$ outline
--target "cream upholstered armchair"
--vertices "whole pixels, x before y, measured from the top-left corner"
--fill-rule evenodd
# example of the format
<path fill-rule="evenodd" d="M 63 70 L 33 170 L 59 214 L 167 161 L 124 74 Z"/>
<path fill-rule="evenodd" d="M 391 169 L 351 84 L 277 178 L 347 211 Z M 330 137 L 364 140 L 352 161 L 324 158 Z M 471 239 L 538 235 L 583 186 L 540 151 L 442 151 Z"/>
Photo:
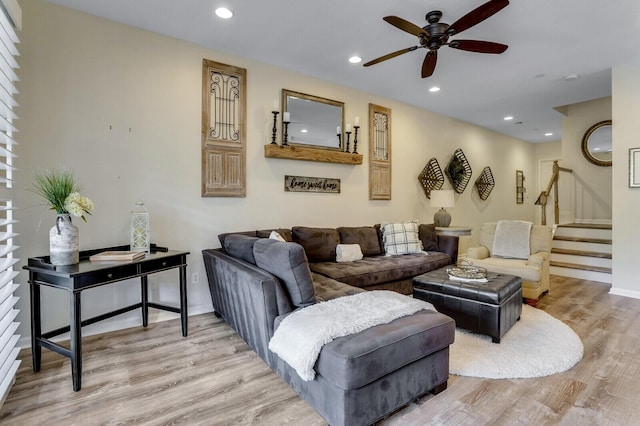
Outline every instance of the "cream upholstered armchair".
<path fill-rule="evenodd" d="M 548 226 L 534 225 L 529 222 L 514 221 L 501 221 L 497 223 L 486 223 L 481 226 L 479 239 L 480 247 L 468 247 L 466 256 L 462 259 L 476 266 L 483 267 L 490 271 L 520 276 L 522 281 L 523 298 L 527 299 L 529 303 L 535 304 L 540 296 L 548 292 L 549 288 L 549 274 L 550 254 L 552 242 L 552 230 Z M 526 241 L 519 247 L 513 247 L 513 253 L 509 253 L 511 243 L 517 238 L 515 231 L 511 239 L 510 228 L 505 228 L 505 222 L 509 225 L 516 222 L 529 224 L 529 231 L 520 232 L 520 237 L 524 238 L 528 233 L 528 246 L 523 249 L 522 245 L 526 245 Z M 502 247 L 496 239 L 496 228 L 504 240 Z"/>

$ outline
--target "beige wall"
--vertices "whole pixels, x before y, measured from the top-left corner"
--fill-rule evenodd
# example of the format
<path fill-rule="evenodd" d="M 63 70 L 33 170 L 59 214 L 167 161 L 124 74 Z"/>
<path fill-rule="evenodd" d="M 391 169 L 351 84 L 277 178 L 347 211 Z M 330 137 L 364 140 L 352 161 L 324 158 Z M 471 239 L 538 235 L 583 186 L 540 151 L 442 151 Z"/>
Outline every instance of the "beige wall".
<path fill-rule="evenodd" d="M 573 170 L 571 177 L 572 183 L 572 195 L 575 207 L 574 218 L 579 221 L 610 221 L 612 217 L 612 199 L 611 195 L 612 171 L 610 167 L 597 166 L 587 161 L 581 152 L 581 143 L 584 133 L 594 124 L 601 121 L 611 119 L 612 101 L 611 97 L 608 97 L 571 105 L 567 107 L 567 115 L 562 122 L 562 165 Z"/>
<path fill-rule="evenodd" d="M 515 169 L 523 170 L 526 177 L 536 175 L 534 145 L 394 101 L 238 57 L 95 18 L 38 0 L 23 3 L 24 23 L 21 52 L 20 141 L 17 179 L 22 188 L 31 186 L 31 171 L 63 166 L 73 169 L 86 194 L 95 201 L 96 209 L 86 224 L 79 221 L 81 250 L 128 242 L 129 212 L 138 198 L 144 200 L 151 216 L 153 242 L 190 251 L 188 276 L 195 272 L 201 274 L 201 285 L 189 285 L 189 304 L 192 313 L 211 310 L 200 250 L 219 246 L 217 234 L 228 231 L 298 225 L 321 226 L 358 225 L 413 218 L 430 223 L 434 212 L 417 181 L 417 175 L 432 156 L 444 167 L 456 147 L 464 149 L 473 169 L 472 181 L 451 210 L 453 225 L 471 225 L 477 230 L 482 222 L 504 218 L 534 220 L 533 193 L 528 191 L 525 205 L 515 204 Z M 367 117 L 369 102 L 392 108 L 393 130 L 393 199 L 389 201 L 368 201 L 368 165 L 354 166 L 263 158 L 263 145 L 270 142 L 272 100 L 279 97 L 282 87 L 346 102 L 346 118 Z M 200 198 L 201 63 L 204 58 L 247 68 L 247 198 Z M 20 259 L 48 253 L 48 229 L 53 223 L 53 214 L 45 209 L 34 194 L 21 190 L 16 199 L 20 210 Z M 119 284 L 91 290 L 83 294 L 83 317 L 88 317 L 138 300 L 138 285 Z M 284 174 L 340 178 L 342 194 L 284 193 Z M 46 290 L 43 319 L 51 328 L 68 322 L 68 295 Z M 176 274 L 167 273 L 151 277 L 153 298 L 163 302 L 177 301 Z M 485 166 L 491 166 L 497 185 L 487 201 L 481 201 L 472 184 Z M 139 313 L 132 313 L 92 327 L 101 330 L 140 324 Z M 22 336 L 28 336 L 28 286 L 21 285 Z M 367 129 L 364 125 L 359 150 L 368 158 Z M 152 321 L 171 315 L 153 312 Z M 17 279 L 26 284 L 26 273 Z"/>
<path fill-rule="evenodd" d="M 638 271 L 638 254 L 640 250 L 640 228 L 638 224 L 640 208 L 640 188 L 629 188 L 629 148 L 640 148 L 640 121 L 637 116 L 640 109 L 640 63 L 613 68 L 612 78 L 613 110 L 613 182 L 612 187 L 613 205 L 613 280 L 612 293 L 631 297 L 640 298 L 640 281 Z"/>

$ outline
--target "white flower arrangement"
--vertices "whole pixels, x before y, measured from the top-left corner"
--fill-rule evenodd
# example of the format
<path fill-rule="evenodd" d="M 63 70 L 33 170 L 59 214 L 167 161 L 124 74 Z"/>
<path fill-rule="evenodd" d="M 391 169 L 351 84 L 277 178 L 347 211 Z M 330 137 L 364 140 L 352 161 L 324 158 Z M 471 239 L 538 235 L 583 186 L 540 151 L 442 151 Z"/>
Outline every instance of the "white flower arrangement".
<path fill-rule="evenodd" d="M 85 214 L 90 214 L 94 207 L 93 201 L 87 197 L 81 196 L 79 192 L 74 192 L 69 194 L 65 200 L 64 205 L 65 210 L 70 214 L 74 216 L 83 218 L 83 220 L 87 220 L 84 217 Z"/>
<path fill-rule="evenodd" d="M 70 214 L 74 216 L 79 217 L 86 222 L 85 215 L 91 215 L 94 205 L 92 200 L 81 195 L 72 172 L 65 170 L 60 171 L 55 170 L 48 171 L 43 174 L 34 173 L 35 182 L 31 191 L 43 197 L 48 202 L 50 210 L 54 210 L 59 214 Z"/>

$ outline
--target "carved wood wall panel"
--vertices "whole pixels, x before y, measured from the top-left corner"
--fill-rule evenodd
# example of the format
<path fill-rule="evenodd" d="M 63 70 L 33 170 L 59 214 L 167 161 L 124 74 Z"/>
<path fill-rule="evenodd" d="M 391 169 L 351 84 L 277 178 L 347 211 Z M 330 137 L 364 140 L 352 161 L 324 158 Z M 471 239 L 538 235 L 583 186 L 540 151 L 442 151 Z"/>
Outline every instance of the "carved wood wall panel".
<path fill-rule="evenodd" d="M 203 64 L 202 130 L 202 197 L 209 197 L 223 196 L 228 197 L 244 197 L 246 193 L 246 122 L 245 118 L 246 108 L 246 69 L 240 68 L 204 59 Z"/>
<path fill-rule="evenodd" d="M 391 200 L 391 109 L 369 103 L 369 199 L 374 200 Z"/>

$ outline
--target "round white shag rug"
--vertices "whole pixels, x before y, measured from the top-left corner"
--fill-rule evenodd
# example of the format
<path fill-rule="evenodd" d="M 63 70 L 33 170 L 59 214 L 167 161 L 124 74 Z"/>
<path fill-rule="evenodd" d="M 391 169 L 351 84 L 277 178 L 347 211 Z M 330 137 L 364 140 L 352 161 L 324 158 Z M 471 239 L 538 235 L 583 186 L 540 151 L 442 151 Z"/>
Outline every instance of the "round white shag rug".
<path fill-rule="evenodd" d="M 521 317 L 503 337 L 498 345 L 491 342 L 491 337 L 456 329 L 455 342 L 450 347 L 450 374 L 494 379 L 543 377 L 568 370 L 582 359 L 584 347 L 579 337 L 570 327 L 543 311 L 524 304 Z"/>

